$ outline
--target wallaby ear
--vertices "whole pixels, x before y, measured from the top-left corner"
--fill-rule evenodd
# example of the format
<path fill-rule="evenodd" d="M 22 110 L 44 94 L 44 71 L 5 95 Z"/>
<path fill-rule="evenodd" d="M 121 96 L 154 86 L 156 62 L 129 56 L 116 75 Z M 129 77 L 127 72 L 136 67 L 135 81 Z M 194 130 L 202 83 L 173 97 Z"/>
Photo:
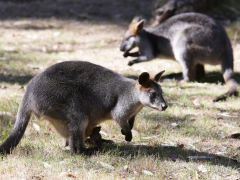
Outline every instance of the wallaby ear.
<path fill-rule="evenodd" d="M 132 21 L 129 26 L 129 30 L 132 35 L 136 35 L 141 32 L 144 26 L 145 22 L 146 21 L 139 16 L 136 16 Z"/>
<path fill-rule="evenodd" d="M 150 79 L 150 76 L 148 72 L 144 72 L 138 77 L 138 81 L 140 85 L 145 86 L 147 85 Z"/>
<path fill-rule="evenodd" d="M 132 21 L 131 23 L 136 23 L 140 21 L 141 19 L 142 21 L 142 17 L 140 16 L 135 16 Z"/>
<path fill-rule="evenodd" d="M 92 132 L 93 133 L 99 133 L 101 129 L 101 126 L 97 126 L 96 128 L 95 126 Z"/>
<path fill-rule="evenodd" d="M 136 23 L 136 31 L 137 33 L 141 32 L 144 26 L 145 22 L 145 20 L 143 19 L 141 20 L 140 21 Z"/>
<path fill-rule="evenodd" d="M 159 81 L 162 75 L 165 71 L 164 69 L 163 71 L 162 71 L 155 75 L 154 79 L 157 83 Z"/>

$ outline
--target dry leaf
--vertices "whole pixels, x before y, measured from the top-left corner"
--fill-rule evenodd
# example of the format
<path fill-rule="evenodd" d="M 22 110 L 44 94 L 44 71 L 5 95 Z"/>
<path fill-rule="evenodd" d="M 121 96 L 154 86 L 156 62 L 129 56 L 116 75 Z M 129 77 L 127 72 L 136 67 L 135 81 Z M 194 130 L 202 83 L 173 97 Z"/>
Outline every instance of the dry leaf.
<path fill-rule="evenodd" d="M 33 69 L 42 69 L 42 67 L 35 65 L 27 64 L 27 66 Z"/>
<path fill-rule="evenodd" d="M 172 123 L 171 126 L 176 127 L 180 125 L 176 123 Z"/>
<path fill-rule="evenodd" d="M 30 21 L 16 21 L 12 24 L 16 26 L 25 25 L 29 25 L 33 23 Z"/>
<path fill-rule="evenodd" d="M 40 126 L 35 123 L 33 123 L 33 126 L 35 130 L 39 132 L 40 130 Z"/>
<path fill-rule="evenodd" d="M 194 121 L 198 119 L 198 117 L 190 117 L 189 119 L 190 121 Z"/>
<path fill-rule="evenodd" d="M 40 174 L 38 175 L 36 175 L 32 176 L 32 179 L 37 180 L 42 180 L 44 177 L 44 175 Z"/>
<path fill-rule="evenodd" d="M 197 99 L 196 98 L 193 102 L 193 105 L 196 106 L 200 106 L 199 100 Z"/>
<path fill-rule="evenodd" d="M 198 152 L 200 152 L 200 150 L 196 148 L 193 144 L 189 143 L 188 142 L 188 147 Z"/>
<path fill-rule="evenodd" d="M 160 127 L 160 125 L 156 125 L 158 126 L 151 128 L 154 129 L 159 129 Z"/>
<path fill-rule="evenodd" d="M 103 162 L 99 162 L 99 161 L 97 162 L 103 166 L 103 167 L 108 169 L 112 170 L 116 169 L 111 165 Z"/>
<path fill-rule="evenodd" d="M 226 117 L 239 117 L 237 116 L 233 116 L 229 114 L 231 113 L 225 112 L 219 114 L 218 115 Z"/>
<path fill-rule="evenodd" d="M 161 144 L 161 147 L 165 148 L 166 147 L 177 147 L 178 145 L 172 142 L 168 143 L 170 144 Z"/>
<path fill-rule="evenodd" d="M 58 179 L 65 177 L 70 177 L 76 179 L 76 176 L 73 175 L 68 172 L 61 172 L 58 177 Z"/>
<path fill-rule="evenodd" d="M 14 117 L 12 113 L 10 112 L 4 111 L 0 111 L 0 115 L 5 115 L 9 116 Z"/>
<path fill-rule="evenodd" d="M 44 168 L 50 168 L 53 167 L 49 164 L 45 162 L 42 162 L 42 163 L 44 166 Z"/>
<path fill-rule="evenodd" d="M 151 172 L 146 170 L 144 170 L 141 172 L 147 175 L 151 176 L 155 175 Z"/>

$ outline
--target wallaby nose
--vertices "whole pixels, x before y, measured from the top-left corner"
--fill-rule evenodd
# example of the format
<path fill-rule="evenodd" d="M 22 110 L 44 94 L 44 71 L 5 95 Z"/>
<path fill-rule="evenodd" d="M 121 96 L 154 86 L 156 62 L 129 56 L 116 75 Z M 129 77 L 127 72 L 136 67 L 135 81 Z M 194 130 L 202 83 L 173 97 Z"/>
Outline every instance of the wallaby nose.
<path fill-rule="evenodd" d="M 164 103 L 162 105 L 161 103 L 162 110 L 166 110 L 168 106 L 166 105 L 168 104 Z"/>

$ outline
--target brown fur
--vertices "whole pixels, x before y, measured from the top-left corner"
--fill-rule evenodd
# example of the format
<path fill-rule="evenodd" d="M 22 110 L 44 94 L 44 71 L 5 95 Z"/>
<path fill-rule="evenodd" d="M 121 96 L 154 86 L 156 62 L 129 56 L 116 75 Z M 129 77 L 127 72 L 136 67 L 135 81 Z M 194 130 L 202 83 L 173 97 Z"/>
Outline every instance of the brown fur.
<path fill-rule="evenodd" d="M 129 26 L 129 30 L 132 36 L 133 34 L 133 36 L 137 35 L 137 30 L 136 26 L 137 28 L 137 23 L 136 22 L 132 22 Z"/>

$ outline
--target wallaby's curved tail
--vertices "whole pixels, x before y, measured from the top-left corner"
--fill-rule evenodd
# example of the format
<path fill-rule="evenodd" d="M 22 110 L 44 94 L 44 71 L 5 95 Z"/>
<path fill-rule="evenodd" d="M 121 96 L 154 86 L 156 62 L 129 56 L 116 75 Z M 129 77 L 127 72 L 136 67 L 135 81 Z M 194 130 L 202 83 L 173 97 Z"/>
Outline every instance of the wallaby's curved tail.
<path fill-rule="evenodd" d="M 222 61 L 222 71 L 225 82 L 228 88 L 228 91 L 224 94 L 215 98 L 213 101 L 216 102 L 222 100 L 226 100 L 227 97 L 234 95 L 238 95 L 238 93 L 237 89 L 239 85 L 235 78 L 235 75 L 233 71 L 233 54 L 231 46 L 229 39 L 227 39 L 226 44 L 227 44 L 226 49 L 226 54 L 224 54 Z"/>
<path fill-rule="evenodd" d="M 0 146 L 0 154 L 8 154 L 17 146 L 21 139 L 25 131 L 29 121 L 31 113 L 28 106 L 27 99 L 26 95 L 25 95 L 22 101 L 18 110 L 16 121 L 13 129 L 6 141 Z"/>

